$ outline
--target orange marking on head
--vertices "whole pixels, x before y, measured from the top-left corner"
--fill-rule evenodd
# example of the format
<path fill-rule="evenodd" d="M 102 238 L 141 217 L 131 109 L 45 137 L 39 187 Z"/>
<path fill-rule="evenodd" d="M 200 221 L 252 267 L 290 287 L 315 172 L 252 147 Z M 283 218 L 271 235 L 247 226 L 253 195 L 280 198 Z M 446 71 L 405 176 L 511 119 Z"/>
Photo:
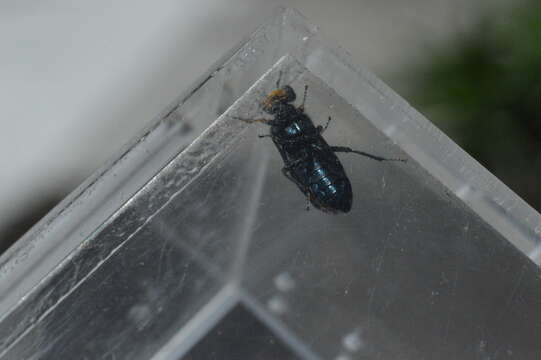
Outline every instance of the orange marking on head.
<path fill-rule="evenodd" d="M 282 89 L 277 89 L 272 91 L 271 91 L 268 97 L 284 97 L 285 95 L 285 91 Z"/>
<path fill-rule="evenodd" d="M 278 99 L 283 98 L 286 96 L 286 92 L 282 89 L 278 89 L 271 91 L 263 102 L 262 106 L 266 107 L 270 107 L 274 101 Z"/>

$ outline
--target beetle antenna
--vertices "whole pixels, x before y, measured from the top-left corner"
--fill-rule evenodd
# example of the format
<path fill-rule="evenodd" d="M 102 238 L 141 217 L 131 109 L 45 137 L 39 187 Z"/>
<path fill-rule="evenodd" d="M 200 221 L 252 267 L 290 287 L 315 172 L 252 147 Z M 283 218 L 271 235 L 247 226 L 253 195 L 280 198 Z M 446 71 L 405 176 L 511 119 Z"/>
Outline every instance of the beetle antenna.
<path fill-rule="evenodd" d="M 276 85 L 276 89 L 280 88 L 280 84 L 283 72 L 281 69 L 279 72 L 278 80 L 277 78 Z"/>
<path fill-rule="evenodd" d="M 309 85 L 305 84 L 304 89 L 303 99 L 301 104 L 299 108 L 302 111 L 304 111 L 305 103 L 307 95 L 308 86 Z"/>

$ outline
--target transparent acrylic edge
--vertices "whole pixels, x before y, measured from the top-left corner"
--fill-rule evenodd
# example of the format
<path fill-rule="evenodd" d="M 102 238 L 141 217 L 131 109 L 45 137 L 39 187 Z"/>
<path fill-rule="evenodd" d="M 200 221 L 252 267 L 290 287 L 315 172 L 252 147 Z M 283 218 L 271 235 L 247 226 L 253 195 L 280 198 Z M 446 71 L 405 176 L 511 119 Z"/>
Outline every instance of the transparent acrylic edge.
<path fill-rule="evenodd" d="M 18 240 L 0 256 L 0 316 L 21 300 L 24 300 L 24 295 L 40 283 L 39 278 L 31 284 L 25 284 L 26 276 L 33 271 L 33 265 L 41 260 L 36 254 L 38 249 L 45 253 L 63 243 L 62 238 L 58 239 L 51 234 L 63 225 L 62 221 L 69 216 L 79 216 L 78 220 L 68 233 L 72 233 L 83 222 L 86 215 L 96 210 L 95 207 L 85 208 L 84 204 L 97 192 L 111 190 L 106 183 L 112 180 L 116 169 L 122 163 L 128 161 L 135 162 L 130 166 L 135 167 L 140 163 L 135 159 L 130 159 L 130 155 L 134 153 L 154 130 L 167 121 L 168 116 L 177 109 L 203 86 L 216 73 L 220 71 L 224 63 L 233 58 L 248 44 L 279 17 L 283 16 L 288 9 L 280 7 L 275 10 L 275 17 L 259 26 L 251 32 L 217 60 L 210 68 L 177 97 L 146 126 L 135 136 L 123 146 L 107 161 L 70 193 L 46 215 L 34 225 Z M 124 202 L 118 202 L 116 209 L 103 217 L 102 221 L 90 226 L 95 229 L 100 228 L 110 217 L 115 212 L 123 206 Z M 139 189 L 133 189 L 132 193 L 127 196 L 129 200 Z M 76 244 L 71 248 L 66 250 L 64 256 L 77 247 Z M 147 179 L 140 184 L 140 189 L 152 179 Z M 79 244 L 85 240 L 86 236 L 81 238 Z M 48 273 L 43 273 L 41 277 L 45 277 Z M 20 290 L 14 292 L 12 288 Z M 91 236 L 92 232 L 85 235 Z"/>

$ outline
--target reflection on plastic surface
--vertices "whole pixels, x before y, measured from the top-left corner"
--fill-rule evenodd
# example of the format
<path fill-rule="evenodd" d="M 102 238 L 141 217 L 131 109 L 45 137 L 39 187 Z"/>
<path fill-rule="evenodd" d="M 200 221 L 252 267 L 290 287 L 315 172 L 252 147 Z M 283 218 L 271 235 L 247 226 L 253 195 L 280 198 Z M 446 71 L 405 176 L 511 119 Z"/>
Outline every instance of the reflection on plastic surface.
<path fill-rule="evenodd" d="M 251 313 L 242 306 L 237 306 L 221 320 L 219 324 L 210 332 L 187 354 L 181 359 L 188 360 L 212 360 L 235 359 L 247 359 L 270 360 L 276 359 L 285 360 L 300 360 L 284 344 Z"/>
<path fill-rule="evenodd" d="M 297 13 L 286 9 L 169 111 L 126 154 L 138 158 L 130 172 L 125 168 L 114 192 L 130 192 L 118 208 L 97 207 L 90 220 L 68 226 L 62 231 L 93 228 L 85 236 L 51 239 L 67 256 L 32 238 L 19 246 L 30 254 L 21 264 L 8 257 L 4 263 L 16 267 L 3 273 L 12 285 L 33 263 L 32 243 L 51 269 L 38 281 L 23 276 L 25 285 L 14 288 L 25 294 L 14 302 L 5 297 L 0 318 L 0 359 L 232 359 L 241 355 L 256 359 L 466 359 L 541 358 L 541 345 L 537 337 L 541 313 L 541 270 L 514 246 L 524 249 L 536 248 L 535 223 L 539 216 L 445 137 L 371 75 L 350 65 L 345 54 L 324 44 Z M 337 215 L 305 210 L 305 197 L 281 172 L 283 161 L 270 140 L 256 136 L 264 129 L 241 122 L 234 117 L 261 117 L 260 102 L 273 87 L 280 71 L 284 81 L 298 92 L 308 83 L 310 90 L 304 109 L 316 124 L 323 124 L 330 115 L 334 119 L 324 136 L 329 142 L 388 157 L 408 158 L 408 163 L 380 162 L 350 154 L 339 155 L 352 184 L 354 199 L 350 213 Z M 190 119 L 212 124 L 187 147 L 181 129 L 196 126 Z M 39 238 L 48 239 L 70 219 L 59 215 Z M 98 178 L 107 182 L 123 161 L 119 161 Z M 78 220 L 84 213 L 70 205 L 66 209 Z M 512 204 L 517 213 L 507 213 L 499 204 Z M 95 198 L 86 193 L 87 198 L 75 197 L 84 204 Z M 92 187 L 99 199 L 107 195 Z"/>

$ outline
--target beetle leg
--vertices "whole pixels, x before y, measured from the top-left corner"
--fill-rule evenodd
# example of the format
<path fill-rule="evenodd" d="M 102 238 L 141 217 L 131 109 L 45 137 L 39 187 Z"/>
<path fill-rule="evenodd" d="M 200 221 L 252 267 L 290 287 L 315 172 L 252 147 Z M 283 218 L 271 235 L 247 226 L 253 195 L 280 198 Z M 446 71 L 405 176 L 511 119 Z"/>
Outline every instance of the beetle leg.
<path fill-rule="evenodd" d="M 320 125 L 317 126 L 318 133 L 321 134 L 327 129 L 331 120 L 331 116 L 329 116 L 327 122 L 324 127 Z"/>
<path fill-rule="evenodd" d="M 271 137 L 273 136 L 269 134 L 266 134 L 262 135 L 258 135 L 259 138 Z"/>
<path fill-rule="evenodd" d="M 284 159 L 284 167 L 281 171 L 291 171 L 291 169 L 304 162 L 308 159 L 309 155 L 305 151 L 300 154 L 299 153 L 299 157 L 293 160 L 291 159 Z M 289 142 L 289 141 L 290 140 L 286 141 Z"/>
<path fill-rule="evenodd" d="M 287 165 L 282 168 L 282 172 L 285 177 L 295 184 L 296 184 L 300 191 L 304 193 L 306 197 L 306 210 L 309 211 L 310 209 L 310 196 L 305 187 L 293 177 L 290 173 L 290 169 Z"/>
<path fill-rule="evenodd" d="M 303 156 L 293 161 L 291 161 L 285 162 L 285 164 L 284 168 L 288 170 L 289 172 L 291 169 L 291 168 L 305 161 L 307 157 L 306 155 Z"/>
<path fill-rule="evenodd" d="M 280 88 L 280 84 L 283 72 L 281 69 L 279 72 L 278 80 L 277 78 L 276 85 L 276 89 Z"/>
<path fill-rule="evenodd" d="M 307 94 L 308 86 L 309 85 L 305 84 L 304 89 L 303 99 L 301 105 L 297 108 L 302 112 L 304 112 L 305 103 Z"/>
<path fill-rule="evenodd" d="M 289 166 L 285 166 L 282 168 L 282 172 L 285 177 L 298 186 L 300 190 L 301 190 L 304 194 L 305 190 L 302 184 L 299 182 L 291 175 Z"/>
<path fill-rule="evenodd" d="M 362 151 L 354 150 L 348 147 L 340 146 L 330 146 L 331 150 L 334 152 L 354 153 L 379 161 L 399 161 L 404 162 L 408 161 L 406 159 L 394 158 L 386 158 L 370 154 Z"/>
<path fill-rule="evenodd" d="M 257 123 L 257 122 L 265 124 L 271 126 L 275 124 L 275 121 L 271 119 L 266 119 L 262 118 L 252 119 L 243 118 L 235 116 L 232 116 L 232 118 L 238 120 L 248 123 Z"/>
<path fill-rule="evenodd" d="M 284 167 L 282 168 L 282 172 L 286 178 L 287 178 L 298 186 L 300 190 L 304 193 L 306 193 L 306 188 L 291 175 L 291 169 L 297 165 L 305 161 L 305 156 L 300 158 L 293 161 L 286 162 Z"/>

